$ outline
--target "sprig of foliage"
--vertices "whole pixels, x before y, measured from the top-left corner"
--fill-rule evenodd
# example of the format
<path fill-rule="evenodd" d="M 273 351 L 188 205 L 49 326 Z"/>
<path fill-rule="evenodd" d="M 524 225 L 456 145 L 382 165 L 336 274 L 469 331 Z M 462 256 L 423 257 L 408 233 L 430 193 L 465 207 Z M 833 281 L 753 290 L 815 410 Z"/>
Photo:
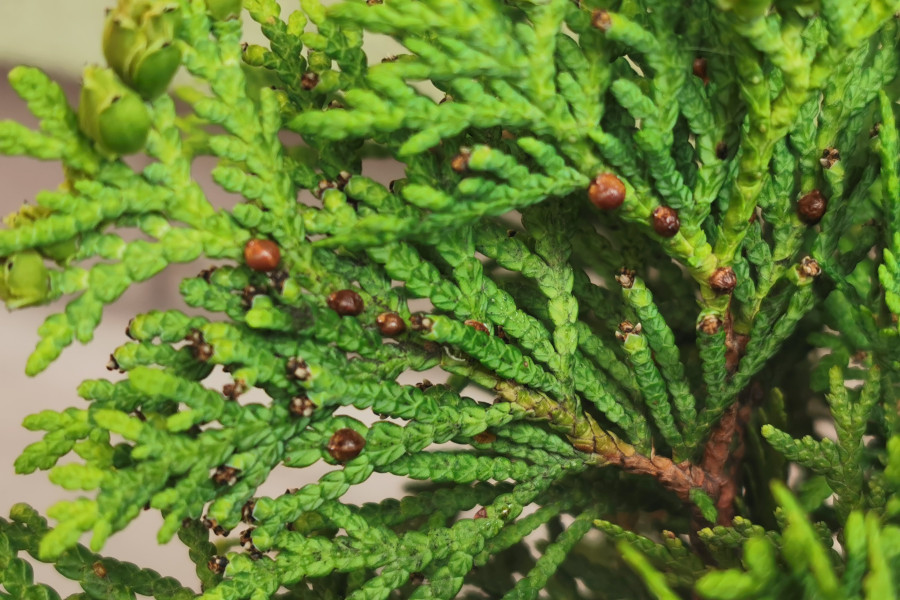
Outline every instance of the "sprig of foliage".
<path fill-rule="evenodd" d="M 87 494 L 52 506 L 53 528 L 22 504 L 0 526 L 0 580 L 6 597 L 57 598 L 34 579 L 23 551 L 82 584 L 85 598 L 355 599 L 484 597 L 629 598 L 894 598 L 900 590 L 897 318 L 900 314 L 900 145 L 894 112 L 898 91 L 896 1 L 698 2 L 643 1 L 348 0 L 328 6 L 308 0 L 284 18 L 275 0 L 120 0 L 107 17 L 103 43 L 107 66 L 86 67 L 78 109 L 69 106 L 59 86 L 36 68 L 17 67 L 9 80 L 41 124 L 37 131 L 9 121 L 0 123 L 0 152 L 62 162 L 64 182 L 7 218 L 0 234 L 0 298 L 12 309 L 72 298 L 43 324 L 26 372 L 40 373 L 75 341 L 89 342 L 107 304 L 174 263 L 214 258 L 219 265 L 181 282 L 186 310 L 153 311 L 135 317 L 107 366 L 125 378 L 85 381 L 78 390 L 88 406 L 31 415 L 24 426 L 47 433 L 18 457 L 17 472 L 48 470 L 53 483 Z M 161 544 L 179 535 L 197 566 L 200 590 L 94 553 L 146 508 L 162 513 Z M 401 498 L 354 506 L 343 495 L 379 473 L 421 482 Z M 320 461 L 333 467 L 317 480 L 272 498 L 258 491 L 275 467 L 307 468 Z M 214 156 L 213 182 L 241 199 L 229 209 L 214 206 L 192 174 L 197 157 Z M 366 33 L 387 34 L 406 52 L 373 65 L 361 46 Z M 389 184 L 362 172 L 375 155 L 403 162 L 406 176 Z M 218 556 L 207 530 L 224 537 L 244 522 L 239 547 Z M 260 28 L 269 46 L 242 44 L 242 9 Z M 176 90 L 183 112 L 166 90 L 182 66 L 197 85 Z M 152 160 L 138 172 L 121 159 L 138 151 Z M 207 378 L 220 368 L 232 378 L 220 391 Z M 788 464 L 800 473 L 787 489 Z M 91 531 L 90 551 L 77 543 Z"/>

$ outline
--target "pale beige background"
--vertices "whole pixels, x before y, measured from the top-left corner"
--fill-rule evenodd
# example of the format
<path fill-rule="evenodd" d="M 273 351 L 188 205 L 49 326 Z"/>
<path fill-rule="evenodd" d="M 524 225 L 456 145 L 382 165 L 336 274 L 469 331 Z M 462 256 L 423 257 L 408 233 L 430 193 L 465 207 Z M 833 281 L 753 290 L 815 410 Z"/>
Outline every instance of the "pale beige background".
<path fill-rule="evenodd" d="M 33 380 L 24 375 L 25 360 L 37 341 L 37 329 L 48 314 L 63 309 L 63 304 L 9 312 L 0 306 L 0 400 L 3 417 L 0 421 L 0 515 L 7 516 L 10 505 L 25 501 L 43 512 L 59 499 L 76 496 L 49 483 L 45 472 L 15 476 L 12 463 L 26 445 L 40 439 L 41 433 L 25 431 L 20 424 L 26 415 L 48 408 L 56 409 L 86 405 L 74 392 L 82 379 L 113 377 L 105 368 L 110 351 L 126 341 L 124 330 L 131 315 L 154 308 L 181 307 L 176 285 L 181 276 L 194 274 L 207 265 L 202 260 L 199 264 L 172 268 L 153 280 L 131 288 L 119 302 L 108 309 L 91 345 L 70 347 L 54 365 Z M 113 4 L 115 0 L 0 0 L 0 119 L 12 119 L 35 125 L 21 100 L 12 91 L 5 79 L 10 67 L 19 63 L 40 66 L 65 83 L 72 103 L 77 104 L 77 81 L 84 64 L 103 61 L 99 48 L 104 8 Z M 159 549 L 154 538 L 161 520 L 155 512 L 146 512 L 125 531 L 112 537 L 102 552 L 158 570 L 193 585 L 196 580 L 186 552 L 177 540 Z M 0 215 L 8 214 L 41 189 L 56 187 L 62 178 L 59 164 L 0 156 Z M 274 495 L 320 476 L 325 469 L 302 471 L 280 469 L 262 491 Z M 397 478 L 380 478 L 364 489 L 352 490 L 347 499 L 361 503 L 399 492 Z M 50 567 L 36 566 L 36 579 L 52 584 L 63 596 L 81 589 L 59 577 Z M 396 52 L 396 47 L 380 36 L 366 41 L 371 56 L 383 56 Z M 388 180 L 399 176 L 398 165 L 383 163 L 369 166 L 369 174 Z M 261 38 L 251 23 L 246 36 L 256 42 Z M 299 2 L 283 1 L 284 14 L 298 7 Z"/>

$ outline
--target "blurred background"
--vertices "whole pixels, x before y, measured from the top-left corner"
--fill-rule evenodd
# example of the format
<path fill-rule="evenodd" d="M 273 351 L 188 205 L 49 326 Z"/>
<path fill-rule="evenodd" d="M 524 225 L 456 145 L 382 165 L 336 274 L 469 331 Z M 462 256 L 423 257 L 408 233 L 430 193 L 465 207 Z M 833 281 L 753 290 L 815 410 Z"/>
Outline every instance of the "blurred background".
<path fill-rule="evenodd" d="M 64 299 L 49 307 L 33 307 L 11 313 L 0 307 L 0 401 L 4 415 L 0 422 L 0 516 L 6 517 L 12 504 L 25 501 L 46 515 L 47 508 L 61 499 L 77 497 L 79 493 L 66 491 L 48 482 L 46 471 L 16 476 L 13 463 L 24 447 L 42 438 L 41 432 L 27 432 L 21 425 L 26 415 L 46 409 L 60 410 L 70 406 L 83 407 L 87 404 L 76 395 L 76 388 L 83 379 L 121 377 L 105 369 L 111 350 L 128 340 L 123 333 L 131 316 L 151 309 L 184 308 L 177 291 L 179 280 L 210 266 L 207 260 L 191 265 L 174 265 L 152 280 L 132 287 L 117 303 L 109 307 L 91 345 L 71 345 L 47 371 L 32 379 L 24 375 L 25 360 L 36 344 L 38 327 L 49 314 L 63 310 Z M 36 121 L 6 82 L 6 75 L 14 65 L 24 64 L 40 67 L 63 85 L 74 108 L 77 104 L 80 74 L 86 64 L 103 62 L 100 45 L 105 9 L 112 6 L 116 0 L 1 0 L 0 5 L 0 69 L 4 76 L 0 84 L 0 119 L 12 119 L 36 128 Z M 177 540 L 159 548 L 155 534 L 162 520 L 155 511 L 144 512 L 128 529 L 113 536 L 102 552 L 172 576 L 196 589 L 196 575 L 185 549 Z M 13 212 L 25 201 L 32 201 L 38 190 L 55 188 L 63 179 L 60 164 L 24 158 L 0 156 L 0 216 Z M 260 492 L 275 496 L 317 478 L 330 467 L 317 469 L 276 471 Z M 398 493 L 401 482 L 389 476 L 371 484 L 366 492 L 351 491 L 347 499 L 354 502 L 373 500 Z M 52 584 L 63 596 L 81 591 L 79 586 L 61 578 L 50 566 L 36 564 L 36 581 Z M 366 40 L 371 63 L 397 51 L 398 46 L 380 35 Z M 367 174 L 385 181 L 401 176 L 401 165 L 381 161 L 368 167 Z M 252 42 L 265 43 L 255 24 L 247 19 L 244 38 Z M 218 204 L 233 204 L 220 189 L 206 185 L 211 199 Z M 299 1 L 281 1 L 283 17 L 299 7 Z"/>

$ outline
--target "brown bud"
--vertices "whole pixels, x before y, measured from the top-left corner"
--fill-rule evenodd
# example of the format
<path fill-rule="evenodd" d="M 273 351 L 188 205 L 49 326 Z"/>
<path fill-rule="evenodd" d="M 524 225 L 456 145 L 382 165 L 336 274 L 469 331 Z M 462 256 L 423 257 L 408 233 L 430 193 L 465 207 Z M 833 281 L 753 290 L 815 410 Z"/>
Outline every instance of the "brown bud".
<path fill-rule="evenodd" d="M 214 556 L 209 560 L 207 565 L 210 571 L 217 574 L 220 574 L 224 572 L 227 566 L 229 561 L 223 556 Z"/>
<path fill-rule="evenodd" d="M 271 240 L 265 239 L 251 239 L 246 244 L 244 248 L 244 256 L 246 264 L 252 269 L 256 271 L 267 272 L 273 271 L 278 267 L 281 258 L 279 246 Z"/>
<path fill-rule="evenodd" d="M 120 366 L 117 361 L 114 355 L 110 354 L 108 363 L 106 365 L 106 369 L 110 371 L 120 370 Z"/>
<path fill-rule="evenodd" d="M 383 3 L 383 0 L 366 0 L 367 5 L 370 6 L 381 4 Z"/>
<path fill-rule="evenodd" d="M 625 289 L 629 289 L 633 286 L 636 274 L 634 270 L 629 269 L 625 267 L 622 267 L 615 276 L 616 281 Z"/>
<path fill-rule="evenodd" d="M 223 387 L 223 395 L 230 400 L 236 400 L 241 395 L 247 391 L 246 383 L 242 379 L 238 379 L 231 383 L 225 384 Z"/>
<path fill-rule="evenodd" d="M 821 274 L 822 270 L 818 262 L 810 256 L 806 256 L 801 261 L 799 268 L 801 274 L 806 277 L 816 277 Z"/>
<path fill-rule="evenodd" d="M 361 453 L 366 443 L 365 438 L 353 429 L 347 428 L 342 428 L 335 432 L 331 437 L 328 443 L 327 450 L 331 457 L 335 460 L 342 463 L 346 462 L 355 458 Z"/>
<path fill-rule="evenodd" d="M 692 69 L 693 75 L 699 78 L 706 84 L 709 82 L 707 71 L 707 59 L 700 57 L 695 58 L 692 64 Z"/>
<path fill-rule="evenodd" d="M 473 517 L 473 519 L 480 519 L 487 518 L 487 511 L 485 507 L 482 507 L 478 509 Z"/>
<path fill-rule="evenodd" d="M 239 538 L 240 544 L 243 546 L 253 547 L 252 533 L 255 529 L 251 527 L 241 531 Z"/>
<path fill-rule="evenodd" d="M 720 160 L 726 160 L 728 153 L 728 145 L 723 141 L 721 141 L 716 144 L 715 153 L 716 157 Z"/>
<path fill-rule="evenodd" d="M 831 169 L 833 165 L 840 160 L 840 153 L 836 148 L 830 147 L 823 150 L 822 156 L 820 159 L 820 163 L 824 169 Z"/>
<path fill-rule="evenodd" d="M 473 436 L 473 440 L 477 443 L 482 444 L 489 444 L 494 442 L 497 438 L 496 434 L 489 431 L 484 431 Z"/>
<path fill-rule="evenodd" d="M 713 335 L 719 332 L 723 326 L 723 322 L 717 315 L 707 314 L 701 320 L 697 328 L 703 333 L 707 335 Z"/>
<path fill-rule="evenodd" d="M 411 315 L 409 320 L 411 329 L 418 331 L 430 331 L 433 324 L 432 320 L 423 314 L 417 313 L 412 315 Z"/>
<path fill-rule="evenodd" d="M 463 173 L 468 170 L 468 165 L 470 157 L 470 151 L 463 147 L 458 154 L 451 159 L 451 169 L 458 173 Z"/>
<path fill-rule="evenodd" d="M 255 507 L 255 499 L 249 499 L 243 506 L 241 510 L 241 520 L 246 523 L 251 523 L 255 522 L 255 518 L 253 516 L 253 511 Z"/>
<path fill-rule="evenodd" d="M 623 183 L 618 177 L 611 173 L 603 173 L 596 176 L 588 188 L 588 196 L 591 202 L 598 208 L 604 210 L 612 210 L 621 206 L 624 201 L 626 193 L 626 189 Z"/>
<path fill-rule="evenodd" d="M 403 333 L 406 329 L 406 325 L 401 316 L 394 312 L 385 312 L 380 314 L 376 318 L 376 323 L 381 334 L 385 336 L 395 336 Z"/>
<path fill-rule="evenodd" d="M 476 320 L 470 319 L 464 321 L 464 325 L 471 327 L 476 330 L 485 333 L 489 334 L 490 332 L 488 328 L 482 323 Z"/>
<path fill-rule="evenodd" d="M 289 376 L 301 381 L 308 379 L 311 373 L 306 362 L 301 357 L 291 357 L 286 364 L 286 371 Z"/>
<path fill-rule="evenodd" d="M 626 320 L 618 324 L 618 329 L 615 333 L 617 340 L 624 341 L 627 335 L 640 333 L 642 329 L 640 322 L 636 325 L 632 324 L 631 322 Z"/>
<path fill-rule="evenodd" d="M 712 290 L 717 294 L 727 294 L 732 292 L 736 286 L 737 282 L 736 275 L 731 266 L 717 268 L 709 278 L 709 283 Z"/>
<path fill-rule="evenodd" d="M 309 71 L 311 72 L 305 72 L 301 77 L 301 87 L 305 90 L 309 91 L 316 87 L 319 82 L 319 77 L 317 73 Z"/>
<path fill-rule="evenodd" d="M 653 211 L 652 218 L 652 225 L 655 232 L 662 237 L 666 238 L 670 238 L 676 235 L 680 228 L 680 222 L 677 211 L 667 206 L 659 206 Z"/>
<path fill-rule="evenodd" d="M 203 342 L 193 346 L 193 354 L 196 359 L 203 362 L 207 362 L 211 358 L 213 354 L 213 348 L 210 344 Z"/>
<path fill-rule="evenodd" d="M 827 207 L 827 200 L 818 189 L 814 189 L 801 197 L 798 202 L 797 209 L 798 215 L 802 221 L 809 225 L 815 225 L 822 219 Z"/>
<path fill-rule="evenodd" d="M 612 26 L 611 16 L 608 11 L 600 9 L 593 11 L 591 17 L 591 26 L 598 29 L 603 32 L 608 31 Z"/>
<path fill-rule="evenodd" d="M 358 293 L 350 289 L 345 289 L 334 292 L 330 294 L 327 300 L 327 305 L 341 316 L 356 316 L 363 312 L 364 308 L 364 304 L 362 299 Z"/>
<path fill-rule="evenodd" d="M 416 387 L 421 390 L 424 391 L 432 387 L 433 387 L 434 384 L 427 379 L 424 379 L 420 382 L 415 384 L 415 388 Z"/>
<path fill-rule="evenodd" d="M 296 396 L 291 399 L 289 406 L 289 412 L 293 415 L 299 417 L 308 417 L 312 415 L 317 405 L 305 396 Z"/>
<path fill-rule="evenodd" d="M 218 467 L 212 477 L 214 483 L 219 484 L 233 484 L 239 471 L 239 470 L 233 467 L 223 465 Z"/>

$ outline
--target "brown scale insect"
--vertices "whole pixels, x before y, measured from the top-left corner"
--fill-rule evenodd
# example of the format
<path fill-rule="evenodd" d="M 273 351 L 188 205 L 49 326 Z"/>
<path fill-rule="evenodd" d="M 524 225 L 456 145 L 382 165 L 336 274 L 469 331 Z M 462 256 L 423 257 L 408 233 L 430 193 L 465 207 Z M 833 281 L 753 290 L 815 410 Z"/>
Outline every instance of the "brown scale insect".
<path fill-rule="evenodd" d="M 212 477 L 214 483 L 221 485 L 224 484 L 233 484 L 236 479 L 239 470 L 233 467 L 223 465 L 218 467 Z"/>
<path fill-rule="evenodd" d="M 286 364 L 286 371 L 288 375 L 300 381 L 304 381 L 308 379 L 310 375 L 308 365 L 301 357 L 291 357 Z"/>
<path fill-rule="evenodd" d="M 827 200 L 818 189 L 814 189 L 800 198 L 797 205 L 797 212 L 800 219 L 805 223 L 809 225 L 815 225 L 821 220 L 825 213 L 827 208 Z"/>
<path fill-rule="evenodd" d="M 652 225 L 655 232 L 662 237 L 666 238 L 670 238 L 676 235 L 680 229 L 680 222 L 677 211 L 667 206 L 659 206 L 652 212 Z"/>
<path fill-rule="evenodd" d="M 274 241 L 266 239 L 251 239 L 245 245 L 243 252 L 246 264 L 253 270 L 261 272 L 271 272 L 278 268 L 281 258 L 280 249 Z"/>
<path fill-rule="evenodd" d="M 310 417 L 318 406 L 306 396 L 298 396 L 291 399 L 289 406 L 289 412 L 293 415 L 299 417 Z"/>
<path fill-rule="evenodd" d="M 693 75 L 699 78 L 703 81 L 704 85 L 708 84 L 710 80 L 707 73 L 707 59 L 700 57 L 695 58 L 692 64 L 692 71 Z"/>
<path fill-rule="evenodd" d="M 481 507 L 475 514 L 472 519 L 478 519 L 487 518 L 487 511 L 485 507 Z"/>
<path fill-rule="evenodd" d="M 406 329 L 406 325 L 401 316 L 394 312 L 383 312 L 376 317 L 376 324 L 381 335 L 390 337 L 402 334 Z"/>
<path fill-rule="evenodd" d="M 364 303 L 360 295 L 352 289 L 345 289 L 334 292 L 330 294 L 327 300 L 327 305 L 341 316 L 356 316 L 363 312 L 364 308 Z"/>
<path fill-rule="evenodd" d="M 502 326 L 496 324 L 495 329 L 495 336 L 504 342 L 509 344 L 510 340 L 508 335 L 505 331 Z"/>
<path fill-rule="evenodd" d="M 736 275 L 731 266 L 717 268 L 709 278 L 709 283 L 712 290 L 719 295 L 731 293 L 737 285 Z"/>
<path fill-rule="evenodd" d="M 497 438 L 496 434 L 489 431 L 484 431 L 473 436 L 473 440 L 477 443 L 482 444 L 489 444 L 494 442 Z"/>
<path fill-rule="evenodd" d="M 716 157 L 720 160 L 726 160 L 728 153 L 728 145 L 723 141 L 721 141 L 716 144 L 715 153 Z"/>
<path fill-rule="evenodd" d="M 346 462 L 355 458 L 360 454 L 365 446 L 366 442 L 364 437 L 353 429 L 347 428 L 342 428 L 335 432 L 329 440 L 327 450 L 330 456 L 335 460 L 341 463 Z"/>
<path fill-rule="evenodd" d="M 219 555 L 213 557 L 208 561 L 207 565 L 210 571 L 217 574 L 223 574 L 229 562 L 224 556 L 217 556 Z"/>
<path fill-rule="evenodd" d="M 464 325 L 465 325 L 483 333 L 490 334 L 488 327 L 482 323 L 477 320 L 469 319 L 464 321 Z"/>
<path fill-rule="evenodd" d="M 318 85 L 319 81 L 319 75 L 314 72 L 309 71 L 302 74 L 300 82 L 301 86 L 304 90 L 309 91 L 313 89 Z"/>
<path fill-rule="evenodd" d="M 611 173 L 603 173 L 597 175 L 588 187 L 588 196 L 590 200 L 598 209 L 605 210 L 612 210 L 621 206 L 624 201 L 626 194 L 626 189 L 623 183 L 618 177 Z"/>
<path fill-rule="evenodd" d="M 99 578 L 105 578 L 107 575 L 107 570 L 101 561 L 97 561 L 92 564 L 92 570 L 95 575 Z"/>

